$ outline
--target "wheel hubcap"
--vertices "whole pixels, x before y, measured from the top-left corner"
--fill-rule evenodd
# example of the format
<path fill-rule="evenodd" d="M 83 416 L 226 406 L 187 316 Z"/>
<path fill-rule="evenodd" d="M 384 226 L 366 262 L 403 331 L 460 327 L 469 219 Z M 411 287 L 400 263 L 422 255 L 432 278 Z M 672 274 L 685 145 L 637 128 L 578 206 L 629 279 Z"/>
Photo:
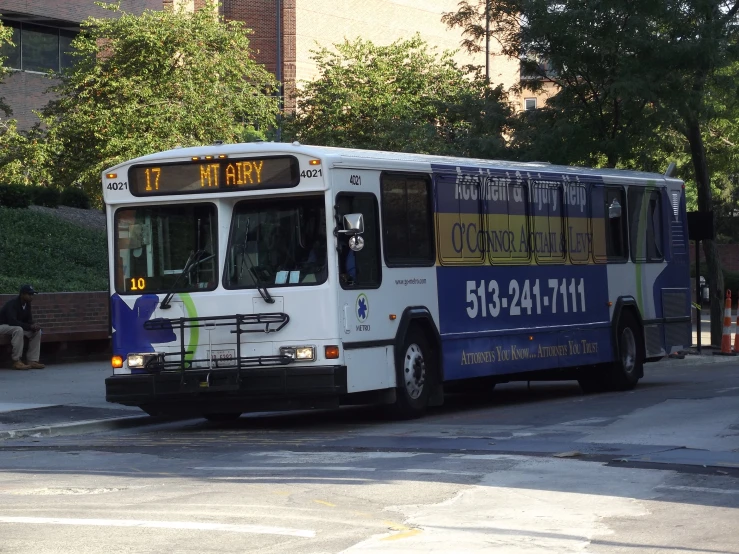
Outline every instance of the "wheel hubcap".
<path fill-rule="evenodd" d="M 419 346 L 415 344 L 409 345 L 405 355 L 403 373 L 404 381 L 406 390 L 410 398 L 415 399 L 419 398 L 423 391 L 426 370 L 422 352 Z"/>
<path fill-rule="evenodd" d="M 622 366 L 627 373 L 631 373 L 633 371 L 636 364 L 636 343 L 634 335 L 631 329 L 627 327 L 622 332 L 620 344 Z"/>

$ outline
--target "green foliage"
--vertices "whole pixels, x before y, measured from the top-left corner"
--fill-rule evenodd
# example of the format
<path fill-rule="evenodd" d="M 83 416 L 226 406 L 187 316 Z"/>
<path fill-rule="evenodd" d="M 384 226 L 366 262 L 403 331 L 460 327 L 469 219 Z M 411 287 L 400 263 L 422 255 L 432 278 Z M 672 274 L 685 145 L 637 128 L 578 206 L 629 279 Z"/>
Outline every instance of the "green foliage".
<path fill-rule="evenodd" d="M 28 131 L 19 131 L 15 120 L 11 119 L 7 120 L 0 119 L 0 181 L 29 185 L 48 185 L 54 182 L 55 169 L 53 161 L 54 156 L 53 145 L 46 140 L 44 131 L 38 124 Z"/>
<path fill-rule="evenodd" d="M 108 290 L 106 240 L 104 232 L 86 229 L 61 220 L 56 217 L 29 210 L 0 209 L 0 293 L 16 293 L 22 283 L 33 283 L 37 290 L 44 292 L 87 291 Z"/>
<path fill-rule="evenodd" d="M 514 122 L 513 147 L 516 157 L 525 160 L 541 160 L 555 163 L 613 167 L 639 159 L 643 151 L 642 138 L 651 136 L 662 120 L 659 112 L 650 100 L 655 75 L 645 79 L 645 73 L 653 73 L 653 67 L 646 69 L 635 53 L 648 49 L 649 33 L 654 2 L 635 3 L 628 0 L 570 0 L 553 6 L 549 0 L 493 0 L 485 2 L 462 2 L 457 12 L 445 15 L 444 19 L 450 26 L 461 27 L 469 43 L 478 44 L 484 37 L 485 4 L 489 7 L 494 33 L 503 43 L 503 53 L 522 60 L 522 73 L 528 76 L 518 88 L 539 91 L 546 85 L 555 93 L 543 108 L 518 114 Z"/>
<path fill-rule="evenodd" d="M 358 39 L 334 45 L 334 49 L 322 48 L 312 53 L 320 75 L 297 92 L 297 115 L 285 122 L 285 135 L 310 144 L 424 153 L 487 156 L 492 157 L 504 149 L 503 131 L 510 109 L 503 100 L 502 90 L 488 87 L 484 80 L 457 67 L 449 51 L 439 56 L 418 36 L 405 40 L 399 40 L 388 46 L 378 46 L 369 41 Z"/>
<path fill-rule="evenodd" d="M 12 37 L 12 30 L 2 24 L 0 20 L 0 83 L 1 83 L 10 70 L 5 65 L 6 58 L 2 52 L 2 47 L 6 45 L 13 46 Z M 11 115 L 11 110 L 2 97 L 0 97 L 0 110 L 4 113 L 6 117 Z"/>
<path fill-rule="evenodd" d="M 211 2 L 206 8 L 190 13 L 183 10 L 146 11 L 140 16 L 117 11 L 112 18 L 90 18 L 82 23 L 81 32 L 73 42 L 74 67 L 62 75 L 60 84 L 52 89 L 60 98 L 45 109 L 42 116 L 48 128 L 47 140 L 53 154 L 48 164 L 55 169 L 55 183 L 63 188 L 76 183 L 81 184 L 98 205 L 101 194 L 101 171 L 123 160 L 165 149 L 211 143 L 215 141 L 234 142 L 251 131 L 267 129 L 274 124 L 278 112 L 277 85 L 272 75 L 254 61 L 249 47 L 248 32 L 240 22 L 226 22 L 213 14 L 214 6 Z"/>
<path fill-rule="evenodd" d="M 32 204 L 52 208 L 58 207 L 60 200 L 60 191 L 54 188 L 41 186 L 31 187 Z"/>
<path fill-rule="evenodd" d="M 59 200 L 60 205 L 83 209 L 90 209 L 90 199 L 86 192 L 82 189 L 71 186 L 62 190 Z"/>
<path fill-rule="evenodd" d="M 32 198 L 31 189 L 22 185 L 12 184 L 6 185 L 0 184 L 0 207 L 11 208 L 26 208 L 31 204 Z"/>

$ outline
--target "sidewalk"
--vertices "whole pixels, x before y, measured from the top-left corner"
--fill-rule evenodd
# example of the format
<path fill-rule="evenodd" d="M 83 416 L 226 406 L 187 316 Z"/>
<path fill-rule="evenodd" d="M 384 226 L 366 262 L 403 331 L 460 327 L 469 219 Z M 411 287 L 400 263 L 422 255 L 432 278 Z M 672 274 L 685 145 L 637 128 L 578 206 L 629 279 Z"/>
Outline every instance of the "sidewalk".
<path fill-rule="evenodd" d="M 106 402 L 104 380 L 112 371 L 108 362 L 85 362 L 53 365 L 41 370 L 18 371 L 4 368 L 0 368 L 0 440 L 14 437 L 71 434 L 95 428 L 103 430 L 152 420 L 139 409 Z"/>

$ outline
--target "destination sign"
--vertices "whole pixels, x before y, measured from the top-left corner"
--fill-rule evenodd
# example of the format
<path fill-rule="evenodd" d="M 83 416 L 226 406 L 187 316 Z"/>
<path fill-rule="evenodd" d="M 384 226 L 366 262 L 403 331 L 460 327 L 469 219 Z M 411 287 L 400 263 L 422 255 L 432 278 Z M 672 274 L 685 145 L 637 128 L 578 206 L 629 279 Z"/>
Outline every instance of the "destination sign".
<path fill-rule="evenodd" d="M 132 167 L 129 172 L 130 190 L 134 196 L 144 196 L 222 192 L 234 192 L 257 189 L 295 187 L 299 181 L 299 162 L 294 156 L 279 156 L 279 157 L 200 159 L 184 162 L 138 165 Z"/>

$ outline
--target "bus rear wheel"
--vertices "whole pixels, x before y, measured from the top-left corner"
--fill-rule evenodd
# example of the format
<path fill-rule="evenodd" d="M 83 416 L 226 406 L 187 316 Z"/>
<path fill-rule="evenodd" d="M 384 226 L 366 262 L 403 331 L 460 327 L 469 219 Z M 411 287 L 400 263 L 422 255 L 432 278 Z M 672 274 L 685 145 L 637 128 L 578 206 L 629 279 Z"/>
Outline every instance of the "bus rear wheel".
<path fill-rule="evenodd" d="M 617 358 L 610 368 L 609 376 L 609 383 L 613 390 L 632 390 L 643 375 L 643 366 L 645 355 L 645 348 L 640 325 L 631 312 L 625 312 L 620 317 L 616 336 L 617 344 Z"/>
<path fill-rule="evenodd" d="M 616 357 L 615 361 L 603 367 L 592 368 L 578 379 L 581 389 L 587 394 L 611 391 L 623 391 L 633 389 L 643 375 L 643 366 L 645 355 L 645 350 L 641 328 L 635 316 L 631 312 L 627 311 L 620 316 L 616 333 Z"/>
<path fill-rule="evenodd" d="M 233 421 L 239 418 L 243 414 L 240 412 L 227 412 L 225 413 L 211 413 L 203 414 L 203 417 L 207 420 L 213 422 L 224 422 Z"/>
<path fill-rule="evenodd" d="M 397 380 L 396 401 L 392 408 L 393 415 L 399 419 L 410 419 L 420 417 L 424 414 L 428 404 L 429 396 L 436 376 L 435 365 L 428 341 L 422 331 L 417 327 L 411 327 L 406 335 L 401 352 L 396 362 L 396 376 Z"/>

